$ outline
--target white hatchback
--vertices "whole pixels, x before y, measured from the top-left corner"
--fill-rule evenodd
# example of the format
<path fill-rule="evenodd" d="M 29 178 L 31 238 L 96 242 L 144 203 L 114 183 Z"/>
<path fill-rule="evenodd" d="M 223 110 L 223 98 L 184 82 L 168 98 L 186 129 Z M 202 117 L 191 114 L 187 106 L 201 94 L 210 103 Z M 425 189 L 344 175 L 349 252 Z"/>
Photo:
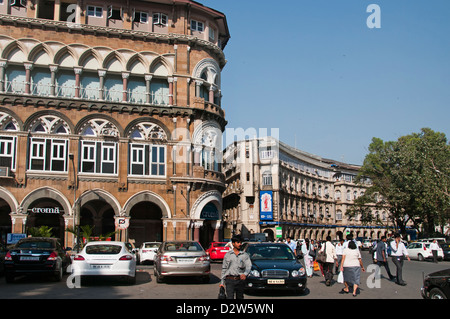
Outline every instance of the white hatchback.
<path fill-rule="evenodd" d="M 433 255 L 431 250 L 430 247 L 430 243 L 428 242 L 416 242 L 408 245 L 406 248 L 411 259 L 417 259 L 420 261 L 422 261 L 426 259 L 433 259 Z M 444 255 L 443 252 L 442 248 L 439 248 L 438 253 L 438 260 L 442 260 Z"/>
<path fill-rule="evenodd" d="M 74 257 L 72 264 L 72 274 L 75 276 L 117 276 L 126 277 L 130 284 L 134 284 L 136 280 L 136 259 L 134 254 L 128 250 L 125 243 L 117 241 L 96 241 L 87 243 L 81 252 Z"/>

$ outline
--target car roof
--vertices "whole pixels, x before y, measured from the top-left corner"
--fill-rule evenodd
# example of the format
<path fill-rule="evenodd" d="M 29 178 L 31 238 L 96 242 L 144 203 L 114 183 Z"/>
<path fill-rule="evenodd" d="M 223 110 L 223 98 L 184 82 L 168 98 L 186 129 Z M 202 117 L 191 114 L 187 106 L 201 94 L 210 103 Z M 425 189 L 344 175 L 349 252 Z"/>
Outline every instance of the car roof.
<path fill-rule="evenodd" d="M 86 246 L 89 245 L 99 245 L 103 244 L 104 246 L 104 244 L 121 245 L 125 245 L 125 243 L 120 241 L 91 241 L 87 243 Z"/>

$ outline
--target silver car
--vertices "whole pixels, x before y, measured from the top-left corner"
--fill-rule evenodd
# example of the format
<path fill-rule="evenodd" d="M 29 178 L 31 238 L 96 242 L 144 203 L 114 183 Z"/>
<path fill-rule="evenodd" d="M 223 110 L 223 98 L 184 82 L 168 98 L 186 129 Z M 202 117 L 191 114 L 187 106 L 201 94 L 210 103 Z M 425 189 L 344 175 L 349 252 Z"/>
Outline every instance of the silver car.
<path fill-rule="evenodd" d="M 165 241 L 160 247 L 155 258 L 154 269 L 154 274 L 158 283 L 161 283 L 165 277 L 180 276 L 195 276 L 201 278 L 203 283 L 209 283 L 210 265 L 210 260 L 204 249 L 198 242 L 192 241 Z"/>

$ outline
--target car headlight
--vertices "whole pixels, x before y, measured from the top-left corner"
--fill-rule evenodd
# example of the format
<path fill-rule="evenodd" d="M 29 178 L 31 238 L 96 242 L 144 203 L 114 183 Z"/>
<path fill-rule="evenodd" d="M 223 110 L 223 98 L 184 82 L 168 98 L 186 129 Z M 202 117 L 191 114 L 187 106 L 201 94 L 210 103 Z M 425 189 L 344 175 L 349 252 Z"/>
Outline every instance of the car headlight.
<path fill-rule="evenodd" d="M 293 277 L 297 277 L 305 275 L 305 270 L 303 267 L 298 270 L 294 270 L 291 272 L 291 276 Z"/>
<path fill-rule="evenodd" d="M 260 274 L 258 270 L 252 270 L 249 275 L 255 277 L 260 277 Z"/>

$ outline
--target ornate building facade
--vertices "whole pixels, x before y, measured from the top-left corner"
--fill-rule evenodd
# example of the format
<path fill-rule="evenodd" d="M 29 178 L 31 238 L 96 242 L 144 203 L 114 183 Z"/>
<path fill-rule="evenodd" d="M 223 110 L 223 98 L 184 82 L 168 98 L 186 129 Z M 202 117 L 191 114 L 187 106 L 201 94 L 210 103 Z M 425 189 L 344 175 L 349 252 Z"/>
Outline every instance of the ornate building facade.
<path fill-rule="evenodd" d="M 227 187 L 223 195 L 224 236 L 239 233 L 248 238 L 254 233 L 265 233 L 268 240 L 274 240 L 278 237 L 301 239 L 305 238 L 323 240 L 329 235 L 335 240 L 349 233 L 356 237 L 379 238 L 388 232 L 388 216 L 386 211 L 371 207 L 372 213 L 378 222 L 370 225 L 362 223 L 359 217 L 351 218 L 346 214 L 356 198 L 361 196 L 370 183 L 356 184 L 355 179 L 360 167 L 319 157 L 291 147 L 271 137 L 237 141 L 225 149 L 223 169 Z"/>
<path fill-rule="evenodd" d="M 221 72 L 226 63 L 223 51 L 230 36 L 225 15 L 195 1 L 185 0 L 132 1 L 60 0 L 50 1 L 10 0 L 0 2 L 0 171 L 0 229 L 3 241 L 7 233 L 27 233 L 30 227 L 48 226 L 66 246 L 74 246 L 75 237 L 65 229 L 88 225 L 94 226 L 94 236 L 116 231 L 115 240 L 134 241 L 138 245 L 144 241 L 159 241 L 167 239 L 193 239 L 205 243 L 219 236 L 222 210 L 222 193 L 226 186 L 220 163 L 222 149 L 220 136 L 226 126 L 225 113 L 221 104 Z"/>

